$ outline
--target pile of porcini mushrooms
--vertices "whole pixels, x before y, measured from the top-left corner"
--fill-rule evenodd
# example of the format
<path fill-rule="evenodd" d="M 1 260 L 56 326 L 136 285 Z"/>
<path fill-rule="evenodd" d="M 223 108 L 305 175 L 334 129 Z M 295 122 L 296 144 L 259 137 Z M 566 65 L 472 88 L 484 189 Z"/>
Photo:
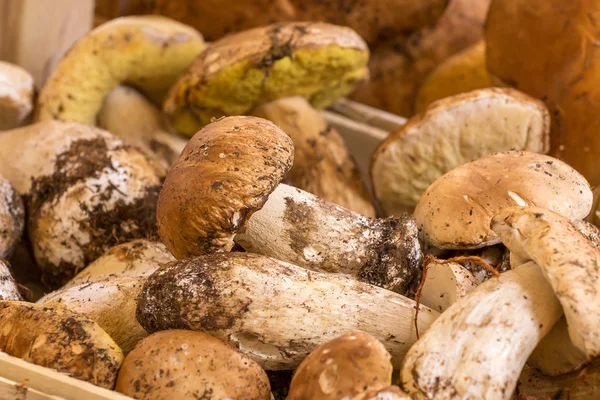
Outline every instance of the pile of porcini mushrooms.
<path fill-rule="evenodd" d="M 0 351 L 137 399 L 417 399 L 600 399 L 600 196 L 600 133 L 599 69 L 600 5 L 587 0 L 404 0 L 364 2 L 280 1 L 154 1 L 139 12 L 163 15 L 128 16 L 104 22 L 75 43 L 37 93 L 30 75 L 15 64 L 0 63 Z M 354 98 L 410 118 L 390 133 L 373 152 L 366 182 L 340 133 L 321 111 L 353 93 Z"/>

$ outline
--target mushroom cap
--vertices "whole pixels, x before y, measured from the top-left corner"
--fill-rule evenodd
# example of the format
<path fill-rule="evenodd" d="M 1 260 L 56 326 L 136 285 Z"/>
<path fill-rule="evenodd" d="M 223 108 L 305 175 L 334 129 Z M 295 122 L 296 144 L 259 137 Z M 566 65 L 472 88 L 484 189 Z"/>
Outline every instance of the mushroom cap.
<path fill-rule="evenodd" d="M 11 256 L 23 233 L 25 224 L 25 211 L 22 199 L 7 179 L 0 174 L 0 259 L 7 259 Z"/>
<path fill-rule="evenodd" d="M 582 219 L 589 213 L 592 202 L 591 188 L 583 176 L 562 161 L 544 155 L 521 151 L 511 151 L 490 155 L 458 167 L 436 180 L 422 196 L 415 210 L 415 217 L 424 239 L 435 247 L 449 249 L 479 248 L 499 243 L 501 238 L 490 228 L 492 217 L 507 207 L 533 205 L 546 208 L 571 219 Z"/>
<path fill-rule="evenodd" d="M 9 63 L 0 61 L 0 131 L 5 130 L 12 129 L 20 126 L 29 115 L 33 109 L 33 104 L 34 86 L 33 77 L 26 71 L 20 67 Z"/>
<path fill-rule="evenodd" d="M 482 40 L 477 43 L 448 58 L 434 69 L 420 87 L 415 102 L 415 112 L 422 112 L 428 105 L 437 100 L 454 95 L 471 91 L 477 89 L 491 87 L 490 77 L 488 75 L 485 63 L 485 42 Z"/>
<path fill-rule="evenodd" d="M 177 329 L 154 333 L 143 340 L 126 357 L 118 376 L 116 391 L 135 398 L 152 399 L 170 399 L 175 398 L 183 400 L 191 399 L 238 399 L 269 400 L 271 396 L 269 380 L 264 370 L 249 358 L 217 339 L 204 333 Z"/>
<path fill-rule="evenodd" d="M 381 35 L 390 35 L 413 30 L 434 23 L 440 16 L 448 4 L 448 0 L 384 0 L 354 1 L 340 4 L 338 0 L 288 0 L 284 1 L 262 0 L 156 0 L 152 2 L 153 11 L 196 27 L 210 40 L 215 40 L 226 34 L 275 22 L 294 21 L 324 21 L 350 27 L 354 29 L 370 43 L 379 39 Z M 223 12 L 223 8 L 227 8 L 227 12 Z"/>
<path fill-rule="evenodd" d="M 446 98 L 433 103 L 422 113 L 415 116 L 396 132 L 389 135 L 378 147 L 373 156 L 370 170 L 375 193 L 386 214 L 397 214 L 401 212 L 411 212 L 425 190 L 438 178 L 447 172 L 463 164 L 495 152 L 516 149 L 542 153 L 547 151 L 550 120 L 548 112 L 543 103 L 512 89 L 487 88 Z"/>
<path fill-rule="evenodd" d="M 600 284 L 600 250 L 579 232 L 577 228 L 565 217 L 540 207 L 511 207 L 503 210 L 493 218 L 491 226 L 511 252 L 511 265 L 515 264 L 514 259 L 521 263 L 532 260 L 541 268 L 546 278 L 554 290 L 563 308 L 568 325 L 569 336 L 576 347 L 583 351 L 591 358 L 600 355 L 600 292 L 598 288 Z"/>
<path fill-rule="evenodd" d="M 41 121 L 51 119 L 69 121 L 77 121 L 95 125 L 97 115 L 101 108 L 104 98 L 115 88 L 124 83 L 135 86 L 156 103 L 161 103 L 168 90 L 194 59 L 206 46 L 201 34 L 193 28 L 164 17 L 147 15 L 116 18 L 98 26 L 76 42 L 58 64 L 41 90 L 36 111 L 36 120 Z"/>
<path fill-rule="evenodd" d="M 312 105 L 318 108 L 326 107 L 336 99 L 350 93 L 358 82 L 364 79 L 368 73 L 366 65 L 369 55 L 367 45 L 358 34 L 349 28 L 322 23 L 307 22 L 270 25 L 230 35 L 213 43 L 204 53 L 200 54 L 184 74 L 172 88 L 164 104 L 164 110 L 169 117 L 174 128 L 181 133 L 191 135 L 214 118 L 229 115 L 243 115 L 255 106 L 278 98 L 299 95 L 306 97 Z"/>
<path fill-rule="evenodd" d="M 356 332 L 344 335 L 330 341 L 316 348 L 305 358 L 296 371 L 291 382 L 287 400 L 313 399 L 318 400 L 334 400 L 344 398 L 352 398 L 367 390 L 380 390 L 390 385 L 392 370 L 391 357 L 381 342 L 366 333 Z"/>
<path fill-rule="evenodd" d="M 159 235 L 171 253 L 179 259 L 191 256 L 232 249 L 234 234 L 243 230 L 252 213 L 261 208 L 269 196 L 292 166 L 294 150 L 292 140 L 274 124 L 261 118 L 236 116 L 223 118 L 212 123 L 201 130 L 192 138 L 168 173 L 159 196 L 157 208 L 157 222 Z"/>
<path fill-rule="evenodd" d="M 487 46 L 486 53 L 486 64 L 491 75 L 504 83 L 545 101 L 553 116 L 551 144 L 551 155 L 566 161 L 585 176 L 593 186 L 600 184 L 600 170 L 597 156 L 600 149 L 600 135 L 596 132 L 600 121 L 598 110 L 600 102 L 600 52 L 595 50 L 600 32 L 600 2 L 591 0 L 494 0 L 490 7 L 485 32 Z"/>

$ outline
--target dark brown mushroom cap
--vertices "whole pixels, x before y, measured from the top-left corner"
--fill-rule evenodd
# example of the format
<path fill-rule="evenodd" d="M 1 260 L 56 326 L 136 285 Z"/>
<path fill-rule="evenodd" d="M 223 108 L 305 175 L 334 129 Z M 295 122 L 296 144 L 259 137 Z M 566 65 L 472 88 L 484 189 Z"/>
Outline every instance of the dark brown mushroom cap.
<path fill-rule="evenodd" d="M 235 233 L 243 230 L 250 216 L 261 207 L 292 165 L 294 150 L 292 140 L 274 124 L 264 119 L 253 117 L 228 117 L 213 122 L 201 130 L 192 138 L 168 173 L 159 197 L 157 208 L 157 222 L 159 235 L 171 253 L 180 259 L 193 255 L 199 255 L 231 249 Z"/>
<path fill-rule="evenodd" d="M 367 64 L 370 52 L 363 39 L 350 28 L 323 23 L 307 22 L 298 22 L 265 26 L 227 36 L 215 42 L 193 62 L 186 72 L 171 89 L 163 107 L 174 128 L 181 133 L 190 135 L 214 118 L 230 115 L 244 115 L 257 105 L 280 98 L 298 95 L 305 97 L 315 108 L 324 108 L 337 99 L 351 93 L 357 84 L 368 76 Z"/>
<path fill-rule="evenodd" d="M 116 390 L 129 396 L 139 399 L 176 399 L 180 400 L 195 399 L 228 399 L 267 400 L 271 398 L 269 381 L 264 370 L 247 356 L 240 353 L 216 338 L 201 332 L 181 330 L 169 330 L 155 333 L 141 341 L 131 353 L 127 356 L 119 373 Z"/>
<path fill-rule="evenodd" d="M 317 347 L 300 365 L 296 371 L 292 380 L 287 400 L 301 400 L 305 399 L 322 400 L 331 400 L 354 397 L 365 391 L 376 391 L 390 385 L 392 372 L 391 357 L 381 342 L 366 333 L 357 332 L 344 335 Z"/>

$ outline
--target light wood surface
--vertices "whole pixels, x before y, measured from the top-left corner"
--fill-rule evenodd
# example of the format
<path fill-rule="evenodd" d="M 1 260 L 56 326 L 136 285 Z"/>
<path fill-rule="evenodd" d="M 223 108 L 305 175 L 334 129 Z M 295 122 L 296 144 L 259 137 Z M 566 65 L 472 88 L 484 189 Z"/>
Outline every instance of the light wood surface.
<path fill-rule="evenodd" d="M 33 75 L 37 89 L 41 87 L 56 64 L 73 43 L 91 29 L 93 20 L 94 6 L 94 0 L 0 0 L 0 59 L 16 64 L 24 68 Z"/>

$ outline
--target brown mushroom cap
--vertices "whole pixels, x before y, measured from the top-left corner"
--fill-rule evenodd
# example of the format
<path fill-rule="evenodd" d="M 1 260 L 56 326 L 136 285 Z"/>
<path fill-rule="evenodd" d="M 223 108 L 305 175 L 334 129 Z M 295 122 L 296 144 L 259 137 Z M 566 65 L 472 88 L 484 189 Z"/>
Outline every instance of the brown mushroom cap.
<path fill-rule="evenodd" d="M 228 399 L 269 400 L 271 397 L 270 386 L 266 373 L 254 361 L 215 338 L 204 333 L 184 330 L 171 330 L 155 333 L 141 341 L 126 358 L 119 373 L 116 390 L 137 399 L 177 399 L 181 400 L 194 399 Z"/>
<path fill-rule="evenodd" d="M 355 396 L 368 390 L 378 390 L 387 387 L 391 383 L 392 366 L 390 362 L 391 357 L 381 342 L 366 333 L 356 332 L 341 336 L 318 347 L 300 364 L 293 377 L 287 399 L 292 400 L 310 399 L 317 400 L 333 400 Z"/>
<path fill-rule="evenodd" d="M 546 208 L 571 219 L 582 219 L 588 214 L 592 204 L 592 193 L 589 185 L 583 176 L 563 162 L 544 155 L 520 151 L 509 151 L 488 156 L 458 167 L 436 180 L 427 190 L 419 201 L 415 210 L 415 217 L 425 239 L 435 247 L 446 249 L 479 248 L 498 243 L 500 239 L 490 227 L 492 217 L 507 207 L 533 205 Z"/>
<path fill-rule="evenodd" d="M 312 105 L 318 108 L 326 107 L 336 99 L 350 93 L 358 82 L 364 79 L 368 74 L 366 66 L 369 55 L 367 45 L 357 33 L 348 28 L 322 23 L 287 23 L 257 28 L 228 36 L 212 44 L 206 51 L 199 55 L 186 72 L 171 89 L 164 105 L 164 109 L 176 130 L 190 136 L 214 118 L 229 115 L 243 115 L 255 106 L 278 98 L 299 95 L 306 97 Z"/>
<path fill-rule="evenodd" d="M 263 0 L 157 0 L 150 2 L 153 11 L 196 27 L 210 40 L 217 39 L 226 34 L 275 22 L 300 20 L 323 21 L 351 27 L 369 42 L 377 40 L 380 35 L 391 35 L 430 25 L 438 19 L 448 3 L 448 0 L 361 0 L 341 3 L 337 0 L 287 0 L 283 1 Z M 150 6 L 145 6 L 146 12 L 151 11 Z"/>
<path fill-rule="evenodd" d="M 487 88 L 457 95 L 434 102 L 424 112 L 413 117 L 396 132 L 389 135 L 378 147 L 372 156 L 371 175 L 376 196 L 386 215 L 396 215 L 402 212 L 412 212 L 423 192 L 439 177 L 462 164 L 495 152 L 515 149 L 542 153 L 548 150 L 548 141 L 550 117 L 543 103 L 512 89 Z"/>
<path fill-rule="evenodd" d="M 600 29 L 600 2 L 592 0 L 496 0 L 491 3 L 485 32 L 487 47 L 486 61 L 489 72 L 504 83 L 545 101 L 553 116 L 551 155 L 563 159 L 584 175 L 592 185 L 600 184 L 600 169 L 598 165 L 598 153 L 600 149 L 600 135 L 598 135 L 600 94 L 600 52 L 596 51 Z"/>
<path fill-rule="evenodd" d="M 214 122 L 202 129 L 192 138 L 168 173 L 160 194 L 157 207 L 157 222 L 159 235 L 171 253 L 178 258 L 232 249 L 234 233 L 243 230 L 250 215 L 261 207 L 292 165 L 294 150 L 291 139 L 273 123 L 257 117 L 227 117 Z"/>

